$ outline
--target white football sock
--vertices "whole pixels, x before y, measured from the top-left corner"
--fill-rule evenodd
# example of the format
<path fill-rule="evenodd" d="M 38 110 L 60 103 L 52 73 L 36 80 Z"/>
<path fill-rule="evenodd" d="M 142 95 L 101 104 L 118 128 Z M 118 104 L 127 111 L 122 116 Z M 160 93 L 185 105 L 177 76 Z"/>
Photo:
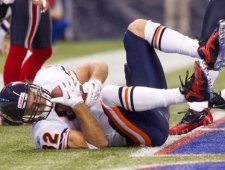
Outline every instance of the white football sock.
<path fill-rule="evenodd" d="M 120 94 L 119 91 L 120 86 L 117 86 L 109 85 L 104 87 L 101 93 L 101 99 L 105 105 L 112 106 L 117 106 L 122 107 L 128 110 L 143 111 L 153 109 L 155 108 L 166 107 L 173 104 L 177 104 L 179 103 L 186 102 L 185 96 L 181 94 L 178 88 L 176 89 L 159 89 L 144 87 L 137 86 L 133 88 L 134 87 L 123 87 Z M 131 108 L 134 107 L 134 110 Z"/>
<path fill-rule="evenodd" d="M 150 20 L 148 20 L 148 21 L 145 28 L 145 38 L 149 43 L 151 45 L 155 48 L 156 48 L 164 52 L 171 53 L 176 53 L 185 55 L 190 56 L 196 58 L 200 58 L 197 50 L 198 50 L 199 45 L 197 40 L 192 39 L 178 32 L 160 25 L 159 23 L 155 23 Z"/>
<path fill-rule="evenodd" d="M 141 111 L 148 110 L 156 108 L 165 107 L 169 106 L 173 104 L 177 104 L 179 103 L 186 102 L 185 96 L 180 93 L 179 88 L 175 89 L 158 89 L 143 87 L 136 87 L 134 90 L 133 98 L 134 102 L 134 107 L 136 111 Z"/>

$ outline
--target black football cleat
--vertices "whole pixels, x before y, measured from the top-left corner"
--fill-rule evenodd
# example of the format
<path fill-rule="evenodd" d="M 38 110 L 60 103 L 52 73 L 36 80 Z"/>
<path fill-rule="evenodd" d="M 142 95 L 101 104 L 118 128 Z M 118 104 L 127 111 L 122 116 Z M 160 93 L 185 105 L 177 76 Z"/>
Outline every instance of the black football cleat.
<path fill-rule="evenodd" d="M 179 135 L 187 133 L 203 125 L 207 125 L 213 123 L 213 119 L 212 115 L 209 110 L 207 108 L 202 111 L 198 112 L 191 109 L 188 109 L 188 110 L 185 115 L 180 122 L 176 125 L 170 128 L 169 133 L 171 135 Z"/>
<path fill-rule="evenodd" d="M 225 101 L 221 95 L 221 92 L 216 92 L 218 93 L 213 93 L 213 97 L 208 103 L 208 107 L 211 108 L 216 108 L 225 110 Z"/>

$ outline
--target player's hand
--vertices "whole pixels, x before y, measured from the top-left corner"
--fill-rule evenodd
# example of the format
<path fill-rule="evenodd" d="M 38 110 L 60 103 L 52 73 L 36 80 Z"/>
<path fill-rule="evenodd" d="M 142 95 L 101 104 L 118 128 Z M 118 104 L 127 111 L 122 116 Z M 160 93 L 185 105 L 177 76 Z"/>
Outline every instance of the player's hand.
<path fill-rule="evenodd" d="M 6 54 L 8 54 L 10 47 L 10 39 L 6 37 L 5 38 L 2 43 L 1 52 L 1 53 Z"/>
<path fill-rule="evenodd" d="M 89 81 L 83 84 L 83 92 L 88 94 L 87 95 L 85 102 L 86 106 L 90 107 L 96 102 L 100 95 L 102 84 L 99 80 L 95 79 L 90 79 Z"/>
<path fill-rule="evenodd" d="M 42 10 L 40 11 L 43 13 L 47 11 L 48 9 L 48 4 L 46 0 L 31 0 L 31 2 L 32 2 L 36 5 L 41 6 Z"/>
<path fill-rule="evenodd" d="M 69 106 L 72 108 L 73 108 L 78 104 L 83 102 L 83 101 L 80 91 L 80 84 L 78 80 L 75 85 L 72 80 L 71 81 L 67 82 L 69 81 L 61 82 L 59 85 L 60 89 L 61 88 L 63 95 L 63 97 L 59 97 L 51 99 L 51 101 L 56 103 L 60 103 L 64 105 Z"/>

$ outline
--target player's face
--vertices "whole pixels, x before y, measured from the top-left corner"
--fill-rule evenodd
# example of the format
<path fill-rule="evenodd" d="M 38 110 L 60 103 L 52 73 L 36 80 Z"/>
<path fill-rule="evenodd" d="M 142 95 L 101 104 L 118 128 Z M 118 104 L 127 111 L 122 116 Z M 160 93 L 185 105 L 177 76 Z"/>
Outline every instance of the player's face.
<path fill-rule="evenodd" d="M 37 115 L 41 115 L 45 109 L 46 105 L 46 99 L 42 98 L 40 94 L 41 93 L 40 90 L 30 90 L 28 97 L 28 99 L 24 115 L 32 115 L 34 111 L 36 114 Z"/>

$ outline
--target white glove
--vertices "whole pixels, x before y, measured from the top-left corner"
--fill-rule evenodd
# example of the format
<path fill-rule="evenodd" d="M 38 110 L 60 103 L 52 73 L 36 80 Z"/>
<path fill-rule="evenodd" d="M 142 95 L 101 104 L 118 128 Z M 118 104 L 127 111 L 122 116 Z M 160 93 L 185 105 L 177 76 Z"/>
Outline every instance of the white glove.
<path fill-rule="evenodd" d="M 30 1 L 36 5 L 41 6 L 42 10 L 40 11 L 43 13 L 47 11 L 48 9 L 48 5 L 46 0 L 32 0 Z"/>
<path fill-rule="evenodd" d="M 52 98 L 51 101 L 52 102 L 56 103 L 60 103 L 64 105 L 69 106 L 72 108 L 73 108 L 78 104 L 83 102 L 83 101 L 80 91 L 80 84 L 78 80 L 75 86 L 73 82 L 72 81 L 72 80 L 68 82 L 61 82 L 59 85 L 59 86 L 61 89 L 63 93 L 63 97 Z"/>
<path fill-rule="evenodd" d="M 90 79 L 89 81 L 83 84 L 83 92 L 88 94 L 87 95 L 85 102 L 86 106 L 90 107 L 96 102 L 100 95 L 102 84 L 99 80 L 95 79 Z"/>
<path fill-rule="evenodd" d="M 4 3 L 5 4 L 9 4 L 14 2 L 16 0 L 0 0 L 0 4 Z"/>

